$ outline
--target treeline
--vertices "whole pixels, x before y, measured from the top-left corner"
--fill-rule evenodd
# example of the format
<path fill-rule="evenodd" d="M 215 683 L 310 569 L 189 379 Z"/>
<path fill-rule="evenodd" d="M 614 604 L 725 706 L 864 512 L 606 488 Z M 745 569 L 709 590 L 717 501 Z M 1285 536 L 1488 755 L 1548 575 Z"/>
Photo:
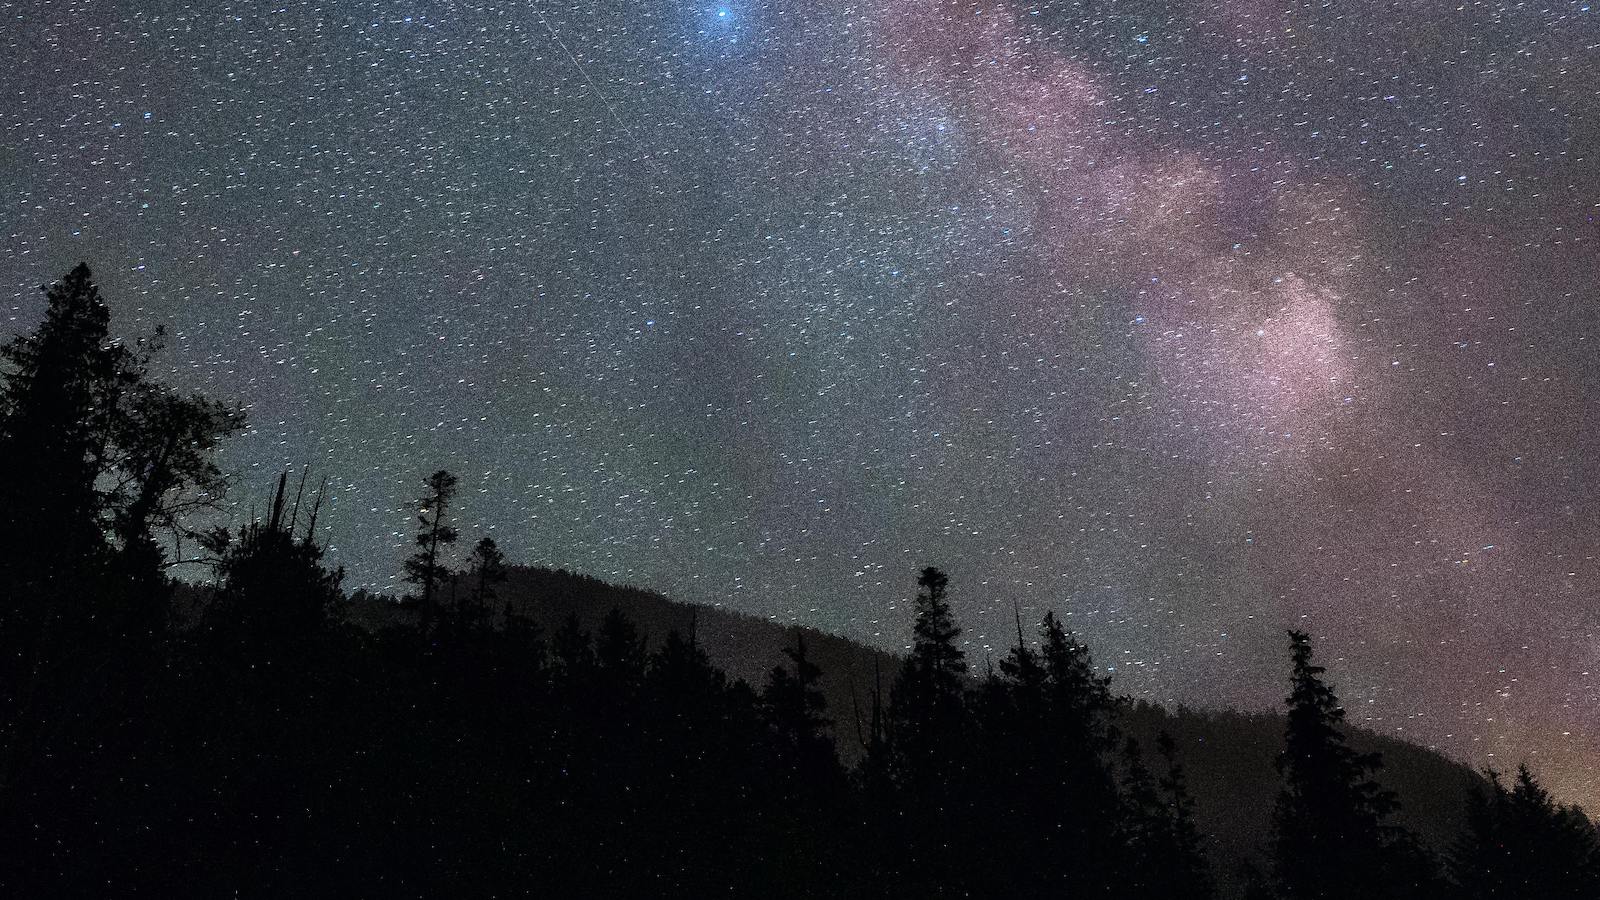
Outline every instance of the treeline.
<path fill-rule="evenodd" d="M 239 410 L 162 387 L 148 371 L 155 345 L 117 344 L 87 268 L 81 266 L 49 289 L 45 322 L 5 346 L 0 419 L 0 889 L 14 896 L 507 896 L 1215 897 L 1218 882 L 1194 817 L 1183 763 L 1170 739 L 1145 748 L 1123 735 L 1109 681 L 1054 615 L 1028 630 L 996 665 L 972 671 L 939 569 L 920 572 L 910 654 L 848 710 L 829 709 L 801 633 L 760 685 L 730 679 L 708 660 L 692 628 L 651 644 L 616 610 L 590 634 L 575 618 L 547 633 L 497 597 L 506 561 L 488 538 L 457 568 L 450 511 L 456 483 L 446 471 L 427 478 L 408 575 L 416 623 L 371 632 L 344 623 L 342 572 L 329 567 L 315 538 L 322 492 L 281 478 L 263 517 L 235 529 L 193 530 L 191 513 L 217 503 L 224 483 L 210 455 L 243 422 Z M 1304 634 L 1290 633 L 1291 684 L 1274 831 L 1244 883 L 1259 898 L 1600 897 L 1600 847 L 1584 814 L 1552 800 L 1527 771 L 1477 782 L 1458 841 L 1437 853 L 1392 822 L 1397 800 L 1380 786 L 1381 760 L 1346 746 L 1344 715 Z M 196 615 L 175 616 L 169 568 L 191 554 L 212 566 L 216 585 Z M 860 740 L 859 764 L 842 766 L 837 740 Z"/>

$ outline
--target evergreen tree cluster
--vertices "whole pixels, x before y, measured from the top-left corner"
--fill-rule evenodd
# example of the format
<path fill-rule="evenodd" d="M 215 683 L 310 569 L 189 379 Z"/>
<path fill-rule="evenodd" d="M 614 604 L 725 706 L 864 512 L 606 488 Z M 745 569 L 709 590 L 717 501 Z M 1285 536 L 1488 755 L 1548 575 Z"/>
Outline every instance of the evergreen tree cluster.
<path fill-rule="evenodd" d="M 800 632 L 761 686 L 730 678 L 710 662 L 694 631 L 649 637 L 615 609 L 590 633 L 575 616 L 548 634 L 496 596 L 508 563 L 489 537 L 455 568 L 454 477 L 442 470 L 425 479 L 414 554 L 404 562 L 415 621 L 375 632 L 351 627 L 340 613 L 348 600 L 316 537 L 323 491 L 280 477 L 264 516 L 235 529 L 188 530 L 188 512 L 217 500 L 223 483 L 210 451 L 242 422 L 237 410 L 156 385 L 142 354 L 116 344 L 87 268 L 48 288 L 49 312 L 39 331 L 8 344 L 0 406 L 0 528 L 9 548 L 0 571 L 0 889 L 13 896 L 653 896 L 1213 898 L 1219 891 L 1176 745 L 1163 735 L 1151 753 L 1118 727 L 1124 708 L 1082 644 L 1051 614 L 1030 634 L 1018 615 L 1016 643 L 998 663 L 972 672 L 941 570 L 920 572 L 910 651 L 887 687 L 877 678 L 865 709 L 829 710 L 821 687 L 826 679 Z M 1494 772 L 1476 788 L 1459 842 L 1437 857 L 1392 821 L 1397 799 L 1380 786 L 1381 760 L 1348 747 L 1342 711 L 1305 634 L 1290 633 L 1291 689 L 1273 837 L 1249 886 L 1263 898 L 1600 897 L 1600 843 L 1582 811 L 1555 803 L 1525 768 L 1509 786 Z M 206 552 L 216 584 L 197 616 L 173 615 L 174 584 L 165 573 L 186 542 Z M 860 742 L 857 766 L 840 764 L 839 740 Z"/>

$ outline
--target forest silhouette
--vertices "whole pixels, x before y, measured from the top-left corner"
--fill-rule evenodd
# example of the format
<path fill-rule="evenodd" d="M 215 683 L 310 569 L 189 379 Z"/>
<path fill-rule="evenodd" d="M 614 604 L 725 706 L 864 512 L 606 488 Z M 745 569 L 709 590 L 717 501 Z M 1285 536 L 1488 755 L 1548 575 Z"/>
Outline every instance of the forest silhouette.
<path fill-rule="evenodd" d="M 1182 744 L 1136 724 L 1152 714 L 1122 698 L 1060 618 L 1016 624 L 1015 645 L 994 664 L 967 659 L 943 571 L 920 570 L 909 654 L 883 663 L 841 709 L 811 637 L 796 628 L 762 679 L 736 678 L 712 663 L 695 625 L 647 636 L 620 606 L 543 623 L 507 594 L 515 570 L 487 536 L 460 559 L 451 473 L 419 477 L 415 551 L 402 564 L 409 597 L 347 596 L 316 537 L 324 489 L 280 475 L 261 516 L 231 528 L 212 526 L 227 484 L 213 454 L 245 421 L 240 408 L 162 385 L 151 372 L 161 341 L 120 342 L 86 265 L 48 286 L 45 319 L 0 353 L 0 886 L 9 896 L 591 896 L 1297 898 L 1600 898 L 1600 841 L 1584 812 L 1553 799 L 1526 768 L 1431 784 L 1460 797 L 1442 838 L 1408 829 L 1379 755 L 1361 748 L 1304 632 L 1286 635 L 1288 683 L 1269 832 L 1259 846 L 1220 850 L 1198 815 Z M 564 577 L 551 603 L 584 606 L 608 596 L 597 582 Z M 202 588 L 175 581 L 174 565 L 202 558 L 214 577 Z"/>

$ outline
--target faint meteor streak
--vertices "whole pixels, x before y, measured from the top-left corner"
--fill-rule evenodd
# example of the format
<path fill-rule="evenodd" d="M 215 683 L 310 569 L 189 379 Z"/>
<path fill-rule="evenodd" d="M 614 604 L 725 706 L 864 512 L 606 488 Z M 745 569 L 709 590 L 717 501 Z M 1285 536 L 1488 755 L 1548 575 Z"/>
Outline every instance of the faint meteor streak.
<path fill-rule="evenodd" d="M 625 135 L 638 153 L 642 162 L 650 169 L 659 173 L 659 169 L 645 150 L 635 133 L 623 119 L 612 101 L 599 86 L 579 59 L 572 51 L 541 10 L 535 6 L 534 11 L 540 22 L 584 79 L 588 87 L 600 100 L 613 120 Z"/>

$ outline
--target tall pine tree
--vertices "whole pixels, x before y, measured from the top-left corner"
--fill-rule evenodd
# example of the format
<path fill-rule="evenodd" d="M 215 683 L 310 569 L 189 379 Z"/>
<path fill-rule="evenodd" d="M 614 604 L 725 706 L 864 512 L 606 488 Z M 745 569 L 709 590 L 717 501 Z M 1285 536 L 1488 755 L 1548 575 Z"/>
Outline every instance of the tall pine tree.
<path fill-rule="evenodd" d="M 820 687 L 822 672 L 808 657 L 804 633 L 797 627 L 794 631 L 794 645 L 783 649 L 794 670 L 778 665 L 770 671 L 767 683 L 762 693 L 763 710 L 773 730 L 781 755 L 789 762 L 796 777 L 802 782 L 831 777 L 837 772 L 836 748 L 830 731 L 832 724 L 826 713 L 826 699 Z"/>
<path fill-rule="evenodd" d="M 962 832 L 967 824 L 967 779 L 962 777 L 968 751 L 965 688 L 967 665 L 947 594 L 948 577 L 937 568 L 927 567 L 919 574 L 912 648 L 894 684 L 889 707 L 890 743 L 893 777 L 899 791 L 899 813 L 909 829 L 905 837 L 908 858 L 898 865 L 900 878 L 909 891 L 947 895 L 959 892 L 962 878 L 970 875 L 954 865 L 954 849 L 965 844 Z"/>
<path fill-rule="evenodd" d="M 1308 634 L 1291 630 L 1292 668 L 1284 749 L 1277 763 L 1284 782 L 1275 808 L 1272 847 L 1272 874 L 1280 895 L 1293 900 L 1342 900 L 1346 898 L 1403 898 L 1427 896 L 1437 889 L 1427 861 L 1411 836 L 1386 820 L 1399 807 L 1395 794 L 1382 788 L 1372 777 L 1383 767 L 1379 754 L 1360 754 L 1348 745 L 1344 731 L 1345 712 L 1333 690 L 1322 679 L 1325 669 L 1312 663 L 1312 645 Z"/>
<path fill-rule="evenodd" d="M 197 396 L 181 396 L 155 381 L 149 372 L 150 347 L 138 353 L 110 335 L 111 314 L 87 266 L 81 264 L 46 290 L 46 311 L 39 327 L 0 346 L 0 789 L 32 760 L 61 759 L 61 745 L 79 740 L 92 754 L 105 737 L 84 735 L 102 713 L 113 718 L 151 683 L 165 631 L 168 600 L 164 550 L 155 540 L 156 529 L 189 535 L 184 515 L 221 497 L 226 483 L 210 457 L 218 442 L 242 423 L 237 411 Z"/>
<path fill-rule="evenodd" d="M 420 588 L 421 621 L 424 632 L 430 630 L 439 619 L 437 593 L 441 582 L 450 577 L 450 570 L 440 556 L 458 538 L 458 532 L 448 521 L 447 516 L 457 488 L 457 477 L 445 470 L 438 470 L 426 480 L 428 491 L 421 500 L 418 516 L 417 551 L 405 561 L 406 579 Z"/>
<path fill-rule="evenodd" d="M 913 789 L 937 789 L 951 778 L 956 760 L 954 748 L 958 747 L 965 725 L 964 682 L 968 669 L 964 652 L 957 642 L 962 631 L 955 623 L 947 593 L 948 577 L 937 568 L 927 567 L 919 574 L 912 648 L 892 689 L 889 709 L 899 779 Z"/>
<path fill-rule="evenodd" d="M 46 288 L 47 311 L 37 331 L 13 340 L 0 351 L 6 370 L 0 397 L 0 547 L 0 563 L 8 583 L 7 600 L 12 602 L 56 579 L 78 574 L 104 556 L 102 517 L 106 505 L 97 481 L 109 449 L 109 416 L 127 387 L 128 350 L 109 338 L 110 315 L 86 265 L 78 265 L 59 282 Z M 5 633 L 14 633 L 18 613 L 7 609 Z"/>
<path fill-rule="evenodd" d="M 483 537 L 475 545 L 469 561 L 468 577 L 471 583 L 471 588 L 464 607 L 457 612 L 463 626 L 482 627 L 487 625 L 492 607 L 492 601 L 496 599 L 496 585 L 503 583 L 508 577 L 505 557 L 491 537 Z"/>
<path fill-rule="evenodd" d="M 1111 756 L 1120 735 L 1114 720 L 1118 711 L 1110 689 L 1110 677 L 1097 674 L 1089 648 L 1077 641 L 1053 613 L 1048 611 L 1042 624 L 1040 657 L 1044 673 L 1045 706 L 1035 739 L 1046 749 L 1043 761 L 1043 777 L 1057 808 L 1049 852 L 1059 860 L 1057 874 L 1079 884 L 1084 893 L 1111 894 L 1125 878 L 1129 863 L 1116 837 L 1122 829 L 1122 806 Z"/>

